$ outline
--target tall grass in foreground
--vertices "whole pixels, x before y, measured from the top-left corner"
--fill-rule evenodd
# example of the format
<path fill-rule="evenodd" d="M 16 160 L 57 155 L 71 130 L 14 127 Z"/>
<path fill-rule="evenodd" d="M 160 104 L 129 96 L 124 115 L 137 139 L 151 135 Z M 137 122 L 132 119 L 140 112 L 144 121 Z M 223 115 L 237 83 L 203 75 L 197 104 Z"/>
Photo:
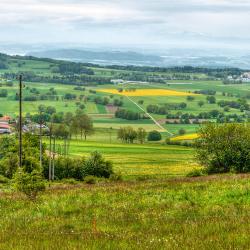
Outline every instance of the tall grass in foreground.
<path fill-rule="evenodd" d="M 114 183 L 100 183 L 96 185 L 54 185 L 35 203 L 28 201 L 18 194 L 5 191 L 0 194 L 0 249 L 250 249 L 250 176 L 246 175 L 232 176 L 202 177 L 195 179 L 184 178 L 160 180 L 137 181 Z"/>

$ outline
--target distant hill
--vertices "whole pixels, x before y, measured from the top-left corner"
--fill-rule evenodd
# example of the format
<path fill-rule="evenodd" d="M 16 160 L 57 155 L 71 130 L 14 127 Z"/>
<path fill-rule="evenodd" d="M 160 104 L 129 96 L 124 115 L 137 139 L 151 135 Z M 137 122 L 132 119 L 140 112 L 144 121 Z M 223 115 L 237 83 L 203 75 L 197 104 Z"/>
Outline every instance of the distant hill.
<path fill-rule="evenodd" d="M 109 65 L 113 64 L 120 65 L 127 65 L 131 64 L 134 65 L 154 65 L 152 66 L 162 65 L 163 59 L 159 56 L 144 54 L 134 52 L 106 51 L 101 52 L 95 51 L 91 51 L 75 49 L 59 49 L 57 50 L 49 50 L 45 51 L 33 52 L 28 53 L 28 55 L 43 58 L 49 58 L 79 62 L 96 63 L 104 65 Z"/>

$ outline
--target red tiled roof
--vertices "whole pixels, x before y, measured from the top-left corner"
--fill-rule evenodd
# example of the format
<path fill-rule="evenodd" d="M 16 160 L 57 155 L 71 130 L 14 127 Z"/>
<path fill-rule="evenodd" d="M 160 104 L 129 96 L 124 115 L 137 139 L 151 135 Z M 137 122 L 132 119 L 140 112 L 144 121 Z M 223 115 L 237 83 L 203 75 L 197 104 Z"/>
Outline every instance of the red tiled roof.
<path fill-rule="evenodd" d="M 2 116 L 4 117 L 0 117 L 0 120 L 3 121 L 8 121 L 12 118 L 8 116 Z"/>
<path fill-rule="evenodd" d="M 0 129 L 10 129 L 10 126 L 6 124 L 0 124 Z"/>

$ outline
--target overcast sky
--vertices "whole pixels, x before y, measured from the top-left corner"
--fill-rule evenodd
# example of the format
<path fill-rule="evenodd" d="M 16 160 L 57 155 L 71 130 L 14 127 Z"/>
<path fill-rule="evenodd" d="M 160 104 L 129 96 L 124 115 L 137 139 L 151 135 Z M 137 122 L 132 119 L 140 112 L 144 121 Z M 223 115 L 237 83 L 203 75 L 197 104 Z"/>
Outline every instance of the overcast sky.
<path fill-rule="evenodd" d="M 157 46 L 187 47 L 191 46 L 210 47 L 219 46 L 238 47 L 247 47 L 250 41 L 250 0 L 0 0 L 0 41 L 17 42 L 27 43 L 32 42 L 38 43 L 51 42 L 86 44 L 92 43 L 99 44 L 136 45 L 140 44 Z"/>

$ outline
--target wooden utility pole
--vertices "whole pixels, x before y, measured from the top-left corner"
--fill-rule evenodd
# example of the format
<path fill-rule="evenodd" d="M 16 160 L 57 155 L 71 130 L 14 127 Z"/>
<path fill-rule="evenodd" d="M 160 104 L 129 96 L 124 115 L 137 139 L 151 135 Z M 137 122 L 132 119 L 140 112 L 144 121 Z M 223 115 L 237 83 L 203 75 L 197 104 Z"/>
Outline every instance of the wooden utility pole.
<path fill-rule="evenodd" d="M 18 123 L 19 127 L 19 166 L 21 169 L 22 165 L 22 122 L 23 124 L 22 117 L 22 87 L 23 89 L 22 80 L 22 75 L 20 75 L 19 78 L 19 125 Z"/>
<path fill-rule="evenodd" d="M 49 155 L 49 180 L 50 182 L 52 178 L 51 173 L 52 159 L 52 123 L 51 121 L 50 130 L 50 134 L 49 138 L 50 142 Z"/>
<path fill-rule="evenodd" d="M 52 167 L 52 180 L 54 180 L 54 179 L 55 175 L 54 177 L 55 171 L 55 160 L 56 148 L 55 150 L 56 139 L 54 135 L 53 142 L 53 152 Z"/>
<path fill-rule="evenodd" d="M 40 126 L 39 131 L 40 129 L 39 133 L 40 141 L 40 167 L 42 170 L 42 121 L 43 123 L 42 118 L 42 112 L 40 112 Z"/>

